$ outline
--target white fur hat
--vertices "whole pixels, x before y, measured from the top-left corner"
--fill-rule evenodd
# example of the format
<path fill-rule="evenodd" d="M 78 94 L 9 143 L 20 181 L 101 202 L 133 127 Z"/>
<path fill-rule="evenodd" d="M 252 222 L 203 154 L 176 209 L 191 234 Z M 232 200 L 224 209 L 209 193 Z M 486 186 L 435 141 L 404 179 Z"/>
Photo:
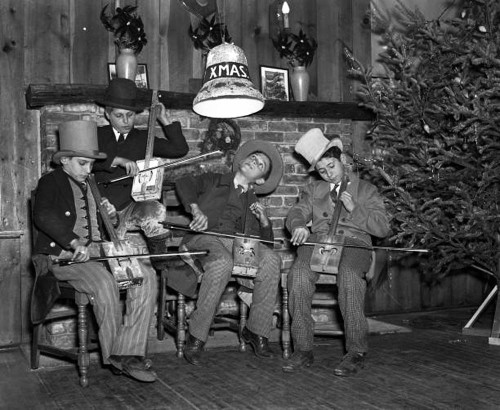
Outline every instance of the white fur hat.
<path fill-rule="evenodd" d="M 295 151 L 304 157 L 310 164 L 309 172 L 313 171 L 317 162 L 327 150 L 333 146 L 337 146 L 343 152 L 343 145 L 341 139 L 337 137 L 330 140 L 324 136 L 323 132 L 318 128 L 313 128 L 304 134 L 299 140 L 295 146 Z"/>

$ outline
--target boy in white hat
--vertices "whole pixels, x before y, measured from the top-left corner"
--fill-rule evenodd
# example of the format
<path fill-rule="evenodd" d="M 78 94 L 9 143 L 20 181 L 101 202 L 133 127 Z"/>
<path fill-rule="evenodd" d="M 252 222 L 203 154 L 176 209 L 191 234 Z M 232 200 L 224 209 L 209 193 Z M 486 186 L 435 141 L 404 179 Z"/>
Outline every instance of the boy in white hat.
<path fill-rule="evenodd" d="M 314 242 L 329 234 L 333 213 L 336 207 L 341 207 L 336 234 L 345 236 L 346 245 L 352 245 L 344 247 L 338 270 L 337 280 L 339 305 L 343 317 L 347 352 L 334 370 L 334 375 L 346 377 L 356 374 L 363 366 L 368 347 L 367 343 L 368 329 L 367 321 L 364 315 L 364 301 L 366 289 L 365 275 L 369 270 L 371 262 L 371 236 L 384 237 L 389 233 L 390 227 L 389 223 L 390 219 L 385 209 L 383 198 L 378 193 L 376 187 L 352 174 L 348 174 L 345 169 L 346 158 L 340 138 L 327 139 L 319 129 L 315 128 L 303 135 L 295 146 L 295 151 L 303 156 L 310 164 L 309 172 L 316 171 L 321 178 L 310 183 L 303 188 L 298 203 L 290 210 L 286 220 L 286 227 L 291 233 L 291 242 L 298 247 L 297 255 L 288 277 L 289 305 L 292 322 L 291 329 L 294 352 L 291 358 L 283 367 L 283 371 L 292 372 L 310 366 L 314 361 L 313 352 L 314 324 L 311 314 L 311 306 L 319 274 L 311 269 L 310 262 L 314 250 L 313 246 L 303 245 L 305 241 Z M 337 197 L 342 180 L 346 189 Z"/>
<path fill-rule="evenodd" d="M 114 277 L 100 262 L 88 261 L 90 257 L 101 256 L 98 242 L 103 240 L 96 203 L 87 181 L 95 160 L 104 159 L 106 154 L 98 150 L 97 125 L 94 121 L 67 121 L 59 126 L 60 150 L 53 155 L 53 162 L 62 165 L 40 179 L 36 191 L 34 214 L 34 222 L 39 232 L 34 249 L 35 266 L 41 266 L 41 259 L 45 262 L 48 269 L 57 279 L 67 281 L 77 290 L 90 296 L 99 329 L 98 334 L 104 364 L 112 365 L 115 373 L 121 372 L 137 380 L 144 382 L 154 382 L 157 376 L 150 368 L 150 363 L 145 359 L 149 325 L 153 315 L 157 289 L 156 275 L 152 267 L 144 264 L 139 264 L 143 277 L 143 286 L 127 289 L 127 312 L 122 315 L 118 286 Z M 70 259 L 78 263 L 63 266 L 55 263 L 55 259 Z M 106 200 L 104 205 L 110 215 L 116 214 L 116 209 Z"/>

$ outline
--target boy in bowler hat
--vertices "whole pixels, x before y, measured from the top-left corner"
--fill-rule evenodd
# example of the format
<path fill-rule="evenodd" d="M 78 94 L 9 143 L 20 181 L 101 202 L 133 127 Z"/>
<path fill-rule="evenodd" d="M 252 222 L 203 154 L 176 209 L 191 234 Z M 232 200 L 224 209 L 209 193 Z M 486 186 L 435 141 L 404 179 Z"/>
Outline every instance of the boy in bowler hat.
<path fill-rule="evenodd" d="M 102 195 L 108 199 L 117 209 L 119 224 L 118 231 L 120 236 L 128 230 L 140 229 L 147 238 L 148 246 L 151 253 L 166 253 L 171 235 L 170 231 L 163 227 L 160 222 L 166 221 L 166 210 L 163 204 L 156 200 L 149 200 L 135 203 L 131 196 L 133 179 L 129 178 L 115 183 L 102 184 L 106 181 L 127 175 L 132 177 L 137 175 L 139 170 L 136 161 L 145 159 L 148 130 L 137 129 L 135 125 L 137 114 L 145 109 L 137 103 L 137 87 L 133 81 L 125 78 L 116 78 L 111 80 L 102 100 L 96 102 L 105 107 L 105 115 L 110 124 L 98 128 L 98 139 L 99 149 L 108 155 L 105 161 L 96 161 L 94 168 L 95 177 Z M 189 149 L 181 128 L 180 121 L 170 122 L 164 105 L 159 102 L 160 108 L 158 119 L 165 138 L 154 138 L 153 155 L 162 158 L 177 158 L 185 156 Z M 159 258 L 153 261 L 156 268 L 161 269 L 164 263 Z"/>

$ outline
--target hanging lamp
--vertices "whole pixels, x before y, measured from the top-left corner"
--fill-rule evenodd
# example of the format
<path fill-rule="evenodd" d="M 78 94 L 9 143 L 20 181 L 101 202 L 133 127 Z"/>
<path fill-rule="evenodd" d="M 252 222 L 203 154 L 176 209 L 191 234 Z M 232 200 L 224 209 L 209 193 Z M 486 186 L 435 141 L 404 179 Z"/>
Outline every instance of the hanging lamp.
<path fill-rule="evenodd" d="M 236 118 L 251 115 L 261 110 L 264 106 L 264 98 L 260 92 L 254 85 L 250 78 L 246 57 L 242 49 L 232 44 L 224 43 L 211 49 L 207 56 L 206 66 L 202 86 L 193 102 L 193 111 L 202 116 L 213 118 Z"/>

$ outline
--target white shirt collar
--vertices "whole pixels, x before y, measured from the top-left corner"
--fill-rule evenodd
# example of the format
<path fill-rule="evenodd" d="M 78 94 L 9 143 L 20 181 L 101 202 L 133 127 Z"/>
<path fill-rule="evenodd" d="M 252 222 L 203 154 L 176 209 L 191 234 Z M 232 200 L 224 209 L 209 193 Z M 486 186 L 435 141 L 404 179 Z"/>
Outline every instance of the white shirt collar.
<path fill-rule="evenodd" d="M 116 129 L 112 128 L 113 132 L 115 136 L 116 141 L 118 141 L 120 134 Z M 125 141 L 128 135 L 128 133 L 124 134 L 123 134 L 125 139 Z"/>

